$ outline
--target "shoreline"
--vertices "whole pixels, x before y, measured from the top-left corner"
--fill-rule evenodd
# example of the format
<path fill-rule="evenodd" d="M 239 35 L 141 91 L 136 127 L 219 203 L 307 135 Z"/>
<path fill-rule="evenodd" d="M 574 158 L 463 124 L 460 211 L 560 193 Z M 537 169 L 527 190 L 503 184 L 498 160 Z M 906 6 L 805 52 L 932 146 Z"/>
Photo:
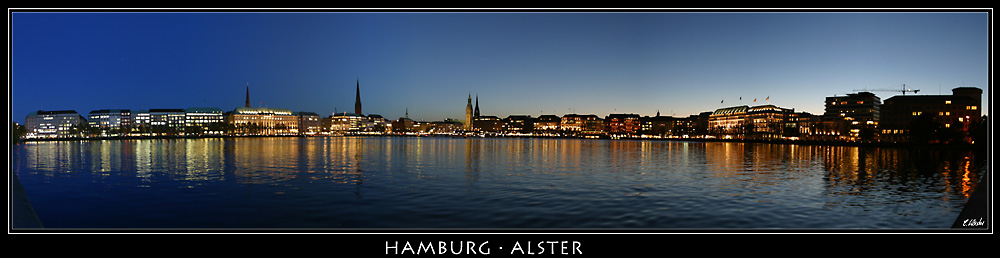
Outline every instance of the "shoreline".
<path fill-rule="evenodd" d="M 880 148 L 922 149 L 986 151 L 986 144 L 925 144 L 878 142 L 857 142 L 810 140 L 760 139 L 729 139 L 707 138 L 643 138 L 639 137 L 615 138 L 604 136 L 593 138 L 574 136 L 530 136 L 526 135 L 508 136 L 503 135 L 491 136 L 440 135 L 431 134 L 421 135 L 400 135 L 396 134 L 380 135 L 361 135 L 321 135 L 317 136 L 295 135 L 240 136 L 223 135 L 203 136 L 150 136 L 128 137 L 105 137 L 71 138 L 31 139 L 19 139 L 17 143 L 34 142 L 65 141 L 92 141 L 117 140 L 177 139 L 209 139 L 220 138 L 224 139 L 235 138 L 284 138 L 343 137 L 421 137 L 444 138 L 519 138 L 542 139 L 572 139 L 595 140 L 638 140 L 661 141 L 696 142 L 724 142 L 747 143 L 762 143 L 796 145 L 815 146 L 875 147 Z"/>

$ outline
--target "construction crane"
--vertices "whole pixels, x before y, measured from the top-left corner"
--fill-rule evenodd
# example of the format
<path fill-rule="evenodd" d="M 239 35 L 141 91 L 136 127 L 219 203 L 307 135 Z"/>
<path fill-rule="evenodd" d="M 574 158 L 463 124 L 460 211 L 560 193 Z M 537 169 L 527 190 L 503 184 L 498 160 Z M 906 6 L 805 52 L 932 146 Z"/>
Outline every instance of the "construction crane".
<path fill-rule="evenodd" d="M 907 89 L 904 84 L 903 84 L 901 89 L 856 89 L 853 91 L 869 91 L 890 92 L 900 92 L 904 95 L 908 92 L 912 92 L 915 94 L 919 92 L 921 90 L 917 89 Z"/>

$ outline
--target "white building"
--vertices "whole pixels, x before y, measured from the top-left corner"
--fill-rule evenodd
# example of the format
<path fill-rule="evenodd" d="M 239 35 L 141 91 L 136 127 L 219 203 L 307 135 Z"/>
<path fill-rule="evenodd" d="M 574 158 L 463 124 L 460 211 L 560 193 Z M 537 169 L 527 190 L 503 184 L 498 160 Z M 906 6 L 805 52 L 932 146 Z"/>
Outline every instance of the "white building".
<path fill-rule="evenodd" d="M 50 111 L 45 111 L 40 110 L 30 113 L 26 116 L 25 133 L 25 138 L 61 138 L 72 137 L 71 131 L 82 123 L 86 123 L 88 121 L 77 112 L 72 110 Z"/>

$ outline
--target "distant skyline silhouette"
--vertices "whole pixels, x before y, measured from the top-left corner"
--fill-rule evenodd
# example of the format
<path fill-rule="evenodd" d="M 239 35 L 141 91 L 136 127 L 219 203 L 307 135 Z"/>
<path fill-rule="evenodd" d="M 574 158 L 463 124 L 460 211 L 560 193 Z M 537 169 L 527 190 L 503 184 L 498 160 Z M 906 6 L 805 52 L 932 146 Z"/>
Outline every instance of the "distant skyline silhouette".
<path fill-rule="evenodd" d="M 989 13 L 985 10 L 945 12 L 906 11 L 868 12 L 757 12 L 752 10 L 731 12 L 531 12 L 288 12 L 98 12 L 20 12 L 14 9 L 10 21 L 10 120 L 23 124 L 25 115 L 35 110 L 74 110 L 85 116 L 92 110 L 215 107 L 228 112 L 247 103 L 324 115 L 352 110 L 356 97 L 364 98 L 364 114 L 378 114 L 392 120 L 409 115 L 413 120 L 463 120 L 470 92 L 484 116 L 542 115 L 634 113 L 644 116 L 664 115 L 681 117 L 731 106 L 769 104 L 822 115 L 824 97 L 853 93 L 855 89 L 920 88 L 918 95 L 950 94 L 952 88 L 968 85 L 984 90 L 983 115 L 989 115 L 990 49 Z M 882 100 L 901 93 L 875 91 Z"/>

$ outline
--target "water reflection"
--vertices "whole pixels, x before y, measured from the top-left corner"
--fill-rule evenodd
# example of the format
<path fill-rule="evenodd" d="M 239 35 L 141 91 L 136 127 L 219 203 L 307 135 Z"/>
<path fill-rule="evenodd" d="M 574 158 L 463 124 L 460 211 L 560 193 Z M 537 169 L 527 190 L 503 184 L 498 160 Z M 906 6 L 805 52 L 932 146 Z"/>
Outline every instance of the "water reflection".
<path fill-rule="evenodd" d="M 502 225 L 525 226 L 588 226 L 731 227 L 776 226 L 767 221 L 800 219 L 800 225 L 825 227 L 858 226 L 844 220 L 873 216 L 872 211 L 889 210 L 884 216 L 925 216 L 929 213 L 954 213 L 971 194 L 985 170 L 972 152 L 831 146 L 812 146 L 754 143 L 563 139 L 396 137 L 281 137 L 261 138 L 75 141 L 29 142 L 18 146 L 14 168 L 26 187 L 61 189 L 36 191 L 52 195 L 39 197 L 40 205 L 67 192 L 102 192 L 102 198 L 118 198 L 111 188 L 149 188 L 148 194 L 173 195 L 171 205 L 237 206 L 233 213 L 261 210 L 263 205 L 298 207 L 316 221 L 327 221 L 330 216 L 355 219 L 337 224 L 386 226 L 372 222 L 370 217 L 398 214 L 425 214 L 397 223 L 437 223 L 462 226 Z M 69 179 L 91 182 L 87 186 L 102 189 L 75 189 Z M 885 220 L 876 226 L 909 224 Z M 808 217 L 832 216 L 820 222 L 811 222 Z M 744 215 L 756 213 L 758 221 L 748 222 Z M 717 220 L 687 220 L 679 218 L 713 217 Z M 196 192 L 178 192 L 164 189 L 192 189 Z"/>

